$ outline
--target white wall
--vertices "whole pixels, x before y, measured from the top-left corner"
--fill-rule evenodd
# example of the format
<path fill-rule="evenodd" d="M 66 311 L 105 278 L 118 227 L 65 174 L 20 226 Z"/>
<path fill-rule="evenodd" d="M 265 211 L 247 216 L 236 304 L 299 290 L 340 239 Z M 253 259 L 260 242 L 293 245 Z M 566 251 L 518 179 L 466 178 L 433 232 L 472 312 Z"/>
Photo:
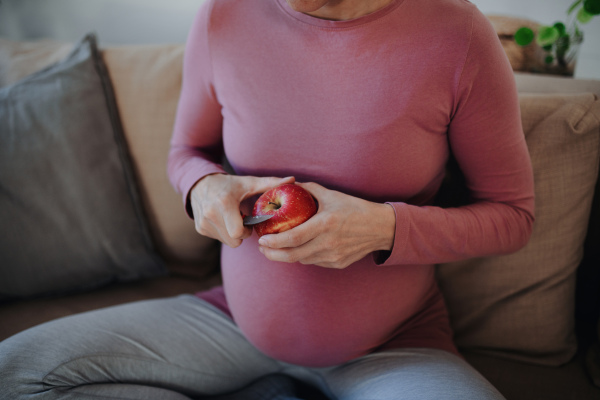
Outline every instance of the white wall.
<path fill-rule="evenodd" d="M 169 43 L 184 43 L 197 8 L 205 0 L 0 0 L 0 36 L 18 39 L 26 39 L 44 37 L 51 37 L 59 40 L 74 41 L 89 31 L 94 31 L 98 34 L 101 45 L 120 44 Z M 565 19 L 567 9 L 573 0 L 472 0 L 482 12 L 516 16 L 532 19 L 545 24 L 550 24 Z M 585 37 L 576 71 L 576 77 L 584 78 L 588 77 L 600 79 L 600 16 L 584 26 Z"/>
<path fill-rule="evenodd" d="M 196 12 L 203 0 L 0 0 L 0 36 L 6 36 L 17 39 L 48 37 L 69 41 L 77 40 L 89 31 L 96 31 L 101 45 L 119 44 L 172 43 L 184 43 Z"/>

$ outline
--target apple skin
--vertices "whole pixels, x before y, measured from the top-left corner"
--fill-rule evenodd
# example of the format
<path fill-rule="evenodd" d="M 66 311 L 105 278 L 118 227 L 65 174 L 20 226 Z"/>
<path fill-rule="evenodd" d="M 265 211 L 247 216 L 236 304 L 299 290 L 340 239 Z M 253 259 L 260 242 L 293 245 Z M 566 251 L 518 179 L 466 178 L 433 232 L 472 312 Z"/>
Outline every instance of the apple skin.
<path fill-rule="evenodd" d="M 313 216 L 317 211 L 316 202 L 310 193 L 298 185 L 294 184 L 284 184 L 273 188 L 262 194 L 255 203 L 252 213 L 253 216 L 270 215 L 275 215 L 268 220 L 255 225 L 254 228 L 259 237 L 268 234 L 280 233 L 288 230 L 303 223 Z"/>

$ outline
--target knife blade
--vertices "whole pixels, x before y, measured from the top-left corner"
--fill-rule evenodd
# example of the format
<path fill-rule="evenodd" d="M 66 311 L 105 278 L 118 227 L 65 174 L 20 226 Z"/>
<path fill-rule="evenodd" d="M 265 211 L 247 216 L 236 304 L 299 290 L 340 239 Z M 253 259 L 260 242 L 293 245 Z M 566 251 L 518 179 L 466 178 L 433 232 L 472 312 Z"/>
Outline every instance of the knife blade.
<path fill-rule="evenodd" d="M 245 226 L 249 226 L 257 224 L 265 221 L 273 217 L 272 213 L 271 215 L 251 216 L 247 216 L 243 218 L 243 225 Z"/>

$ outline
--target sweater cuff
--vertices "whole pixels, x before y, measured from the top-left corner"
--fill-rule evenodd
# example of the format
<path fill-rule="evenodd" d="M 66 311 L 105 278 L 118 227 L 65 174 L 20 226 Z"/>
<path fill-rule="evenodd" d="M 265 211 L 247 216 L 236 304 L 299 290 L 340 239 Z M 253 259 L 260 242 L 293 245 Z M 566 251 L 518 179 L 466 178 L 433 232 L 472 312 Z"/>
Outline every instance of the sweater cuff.
<path fill-rule="evenodd" d="M 397 202 L 385 202 L 393 207 L 396 219 L 395 232 L 393 246 L 391 251 L 379 251 L 374 254 L 375 262 L 377 265 L 386 266 L 402 264 L 403 255 L 408 241 L 408 235 L 410 227 L 410 219 L 408 207 L 407 203 Z"/>

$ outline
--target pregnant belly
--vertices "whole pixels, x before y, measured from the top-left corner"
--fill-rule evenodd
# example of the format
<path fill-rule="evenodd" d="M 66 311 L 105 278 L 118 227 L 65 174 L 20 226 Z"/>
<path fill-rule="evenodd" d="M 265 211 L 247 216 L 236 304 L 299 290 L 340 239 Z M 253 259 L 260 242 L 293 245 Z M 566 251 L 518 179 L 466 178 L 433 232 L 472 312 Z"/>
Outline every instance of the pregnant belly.
<path fill-rule="evenodd" d="M 318 367 L 335 365 L 366 354 L 390 340 L 405 321 L 421 308 L 434 282 L 433 267 L 425 265 L 415 266 L 377 266 L 370 255 L 343 270 L 337 270 L 308 265 L 280 263 L 267 260 L 258 250 L 257 239 L 255 235 L 236 249 L 224 247 L 222 257 L 222 271 L 225 291 L 229 307 L 235 321 L 250 342 L 267 355 L 282 361 L 300 365 Z"/>

